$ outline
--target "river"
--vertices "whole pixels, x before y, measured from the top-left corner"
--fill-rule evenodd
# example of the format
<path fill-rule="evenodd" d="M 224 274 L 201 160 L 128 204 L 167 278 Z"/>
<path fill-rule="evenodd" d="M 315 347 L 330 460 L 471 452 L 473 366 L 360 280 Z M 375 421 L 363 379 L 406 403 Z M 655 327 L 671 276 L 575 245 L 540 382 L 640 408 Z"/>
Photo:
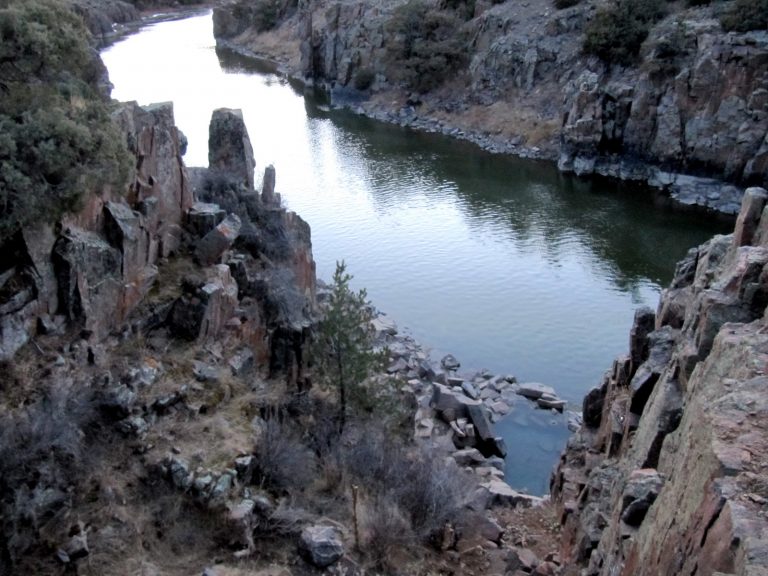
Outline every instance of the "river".
<path fill-rule="evenodd" d="M 207 166 L 207 130 L 212 111 L 219 107 L 242 108 L 257 160 L 257 181 L 265 165 L 275 164 L 278 189 L 286 205 L 310 223 L 318 277 L 330 280 L 337 260 L 345 260 L 357 287 L 366 287 L 371 300 L 432 351 L 434 359 L 451 351 L 467 370 L 487 369 L 499 373 L 513 373 L 522 381 L 539 381 L 553 386 L 563 398 L 575 403 L 600 379 L 616 354 L 625 353 L 634 310 L 643 304 L 655 307 L 660 290 L 671 278 L 675 263 L 691 247 L 731 226 L 721 220 L 670 208 L 648 191 L 604 180 L 584 180 L 560 174 L 552 164 L 489 154 L 468 143 L 379 123 L 344 111 L 328 110 L 284 79 L 234 55 L 215 50 L 210 12 L 189 18 L 152 24 L 102 51 L 114 87 L 112 97 L 146 104 L 173 100 L 177 125 L 188 136 L 187 166 Z M 567 435 L 563 417 L 521 406 L 498 425 L 510 448 L 507 466 L 508 482 L 538 494 L 546 490 L 547 476 Z"/>

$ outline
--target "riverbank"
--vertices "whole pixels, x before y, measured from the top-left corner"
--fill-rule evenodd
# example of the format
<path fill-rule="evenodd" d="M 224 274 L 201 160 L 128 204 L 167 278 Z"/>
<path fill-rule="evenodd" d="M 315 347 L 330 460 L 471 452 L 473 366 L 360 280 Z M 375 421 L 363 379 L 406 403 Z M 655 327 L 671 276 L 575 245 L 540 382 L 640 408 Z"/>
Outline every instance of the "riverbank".
<path fill-rule="evenodd" d="M 762 32 L 725 33 L 716 21 L 719 7 L 671 8 L 665 18 L 653 27 L 636 66 L 610 66 L 582 54 L 583 31 L 600 3 L 588 2 L 563 10 L 516 3 L 478 4 L 474 16 L 459 27 L 473 39 L 465 48 L 470 63 L 428 91 L 401 88 L 392 78 L 401 73 L 403 64 L 392 65 L 392 19 L 403 2 L 381 4 L 327 2 L 308 12 L 299 10 L 265 33 L 249 28 L 247 19 L 234 22 L 224 6 L 215 12 L 217 42 L 245 53 L 279 61 L 288 74 L 329 92 L 332 103 L 380 120 L 469 140 L 491 151 L 557 162 L 560 170 L 586 176 L 592 174 L 641 183 L 662 191 L 681 205 L 692 205 L 736 215 L 745 183 L 767 181 L 765 135 L 768 131 L 759 82 L 752 81 L 763 72 L 768 35 Z M 717 55 L 732 53 L 751 71 L 748 76 L 740 75 L 734 60 Z M 672 56 L 663 49 L 673 40 L 681 44 Z M 689 78 L 688 87 L 674 81 L 675 73 Z M 708 84 L 714 88 L 699 95 L 697 86 Z M 725 121 L 726 110 L 736 113 L 732 121 Z"/>

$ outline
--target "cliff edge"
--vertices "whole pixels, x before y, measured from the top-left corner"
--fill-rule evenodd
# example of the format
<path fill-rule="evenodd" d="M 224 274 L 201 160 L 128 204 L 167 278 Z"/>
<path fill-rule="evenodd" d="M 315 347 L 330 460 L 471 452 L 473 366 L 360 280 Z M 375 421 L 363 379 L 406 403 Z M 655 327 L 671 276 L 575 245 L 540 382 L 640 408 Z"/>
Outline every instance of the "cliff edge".
<path fill-rule="evenodd" d="M 663 292 L 657 312 L 644 308 L 637 313 L 630 337 L 629 355 L 616 360 L 600 386 L 584 397 L 584 427 L 570 441 L 552 481 L 552 494 L 561 512 L 563 559 L 574 566 L 572 573 L 595 575 L 719 574 L 762 575 L 768 571 L 766 531 L 766 454 L 768 439 L 765 428 L 768 345 L 766 326 L 768 243 L 768 192 L 752 187 L 746 193 L 733 235 L 716 237 L 690 252 L 678 266 L 671 286 Z"/>

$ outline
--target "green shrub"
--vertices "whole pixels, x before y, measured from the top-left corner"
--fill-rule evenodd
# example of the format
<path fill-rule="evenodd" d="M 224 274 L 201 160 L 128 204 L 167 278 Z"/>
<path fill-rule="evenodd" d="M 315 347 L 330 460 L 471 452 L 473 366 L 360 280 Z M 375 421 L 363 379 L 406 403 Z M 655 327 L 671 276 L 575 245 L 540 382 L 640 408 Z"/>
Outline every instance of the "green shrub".
<path fill-rule="evenodd" d="M 743 32 L 768 29 L 768 0 L 737 0 L 730 10 L 721 17 L 721 23 L 724 29 L 728 31 Z"/>
<path fill-rule="evenodd" d="M 388 24 L 389 32 L 394 41 L 389 47 L 390 76 L 410 89 L 424 93 L 434 89 L 443 83 L 445 79 L 458 71 L 467 64 L 467 38 L 461 26 L 462 22 L 455 13 L 438 11 L 429 3 L 423 0 L 411 0 L 397 8 Z"/>
<path fill-rule="evenodd" d="M 131 160 L 122 138 L 110 118 L 109 104 L 101 86 L 103 66 L 88 42 L 89 35 L 81 19 L 57 0 L 19 0 L 0 4 L 0 244 L 20 227 L 33 221 L 54 220 L 64 212 L 77 208 L 84 193 L 97 190 L 103 184 L 110 183 L 119 186 L 126 182 Z"/>
<path fill-rule="evenodd" d="M 664 15 L 664 7 L 661 0 L 618 0 L 616 3 L 599 11 L 593 20 L 589 22 L 585 30 L 584 51 L 597 56 L 609 63 L 627 65 L 635 61 L 642 45 L 652 25 Z"/>

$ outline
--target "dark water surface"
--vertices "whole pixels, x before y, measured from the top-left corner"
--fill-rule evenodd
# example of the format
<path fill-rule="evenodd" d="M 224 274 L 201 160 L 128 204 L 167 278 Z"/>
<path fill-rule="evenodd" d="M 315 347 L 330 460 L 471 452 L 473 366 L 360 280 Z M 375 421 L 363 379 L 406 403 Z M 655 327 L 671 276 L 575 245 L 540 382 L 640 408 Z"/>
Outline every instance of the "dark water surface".
<path fill-rule="evenodd" d="M 451 351 L 467 370 L 487 369 L 553 385 L 561 396 L 575 403 L 597 382 L 615 355 L 625 352 L 634 309 L 642 305 L 655 306 L 660 288 L 670 280 L 676 262 L 690 248 L 731 225 L 658 205 L 651 193 L 606 181 L 585 181 L 559 174 L 550 164 L 492 155 L 470 144 L 379 123 L 345 112 L 327 110 L 274 74 L 214 49 L 211 14 L 155 24 L 109 47 L 102 54 L 114 85 L 113 98 L 144 103 L 174 101 L 176 122 L 189 139 L 187 165 L 207 165 L 207 129 L 212 111 L 219 107 L 242 108 L 257 159 L 257 179 L 267 163 L 276 165 L 278 189 L 287 205 L 311 224 L 319 278 L 330 279 L 337 260 L 345 259 L 358 287 L 366 287 L 373 302 L 432 350 L 435 358 Z M 512 485 L 543 493 L 548 475 L 567 434 L 563 418 L 518 404 L 511 416 L 498 425 L 509 443 L 508 479 Z"/>

